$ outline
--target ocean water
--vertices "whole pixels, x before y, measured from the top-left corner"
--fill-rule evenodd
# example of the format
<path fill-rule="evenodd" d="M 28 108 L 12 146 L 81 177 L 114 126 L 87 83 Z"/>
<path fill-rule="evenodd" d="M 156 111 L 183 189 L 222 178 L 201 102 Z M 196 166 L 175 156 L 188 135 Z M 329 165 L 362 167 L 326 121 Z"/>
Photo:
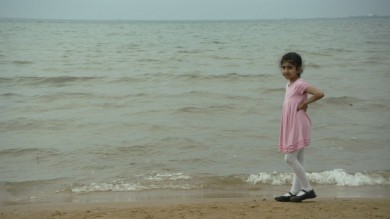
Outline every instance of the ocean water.
<path fill-rule="evenodd" d="M 0 20 L 0 202 L 31 202 L 57 195 L 78 196 L 99 192 L 128 192 L 132 194 L 152 190 L 175 191 L 215 189 L 230 187 L 252 189 L 262 185 L 290 185 L 292 176 L 278 149 L 279 122 L 286 81 L 281 75 L 278 65 L 280 57 L 286 52 L 295 51 L 303 55 L 305 66 L 303 78 L 311 84 L 325 91 L 325 98 L 309 106 L 308 113 L 313 123 L 312 144 L 305 152 L 305 163 L 310 181 L 315 185 L 327 185 L 337 187 L 356 187 L 379 186 L 387 192 L 390 184 L 390 61 L 390 18 L 347 18 L 341 19 L 226 21 L 68 21 L 46 20 Z"/>

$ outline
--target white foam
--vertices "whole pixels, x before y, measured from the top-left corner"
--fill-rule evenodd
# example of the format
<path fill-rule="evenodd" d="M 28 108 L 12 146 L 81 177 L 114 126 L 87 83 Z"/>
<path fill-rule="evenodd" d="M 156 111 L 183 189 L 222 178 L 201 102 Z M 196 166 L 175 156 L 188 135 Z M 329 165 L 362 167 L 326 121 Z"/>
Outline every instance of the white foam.
<path fill-rule="evenodd" d="M 162 189 L 172 189 L 187 190 L 192 189 L 197 187 L 187 183 L 185 184 L 155 184 L 145 185 L 129 183 L 91 183 L 88 185 L 80 186 L 72 188 L 71 190 L 73 193 L 77 193 L 100 192 L 124 192 L 141 191 L 145 190 Z"/>
<path fill-rule="evenodd" d="M 139 175 L 139 177 L 140 177 L 144 179 L 144 180 L 155 181 L 177 180 L 184 180 L 191 179 L 191 177 L 182 173 L 151 173 L 153 174 Z"/>
<path fill-rule="evenodd" d="M 77 193 L 96 192 L 100 192 L 111 191 L 115 192 L 124 191 L 140 191 L 146 189 L 145 187 L 139 184 L 125 183 L 91 183 L 88 185 L 86 185 L 72 188 L 72 192 Z"/>
<path fill-rule="evenodd" d="M 379 172 L 366 172 L 348 173 L 344 170 L 340 169 L 331 170 L 320 172 L 307 173 L 307 176 L 310 182 L 317 184 L 329 185 L 334 184 L 340 186 L 351 186 L 374 185 L 390 185 L 390 176 L 387 174 L 382 174 Z M 275 172 L 271 173 L 260 173 L 256 175 L 250 175 L 247 180 L 247 182 L 255 184 L 260 183 L 265 184 L 278 185 L 291 184 L 293 176 L 293 173 L 280 173 Z"/>
<path fill-rule="evenodd" d="M 113 180 L 109 182 L 95 183 L 94 182 L 86 185 L 78 186 L 71 188 L 71 191 L 75 193 L 100 192 L 118 192 L 135 191 L 139 191 L 155 189 L 191 189 L 195 186 L 188 183 L 178 182 L 181 180 L 186 180 L 191 179 L 191 177 L 182 173 L 149 173 L 136 176 L 138 183 L 132 183 L 128 180 L 124 179 L 119 179 Z"/>

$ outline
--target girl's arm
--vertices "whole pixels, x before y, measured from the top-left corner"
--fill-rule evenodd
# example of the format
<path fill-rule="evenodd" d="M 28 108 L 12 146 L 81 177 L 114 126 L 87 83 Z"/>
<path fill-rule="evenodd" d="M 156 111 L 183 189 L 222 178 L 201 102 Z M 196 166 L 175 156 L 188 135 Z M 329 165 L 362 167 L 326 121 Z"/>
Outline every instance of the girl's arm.
<path fill-rule="evenodd" d="M 302 103 L 299 105 L 298 110 L 298 111 L 303 109 L 303 110 L 307 109 L 307 105 L 316 101 L 324 97 L 324 92 L 312 86 L 308 86 L 305 92 L 312 95 L 311 97 L 307 99 Z"/>

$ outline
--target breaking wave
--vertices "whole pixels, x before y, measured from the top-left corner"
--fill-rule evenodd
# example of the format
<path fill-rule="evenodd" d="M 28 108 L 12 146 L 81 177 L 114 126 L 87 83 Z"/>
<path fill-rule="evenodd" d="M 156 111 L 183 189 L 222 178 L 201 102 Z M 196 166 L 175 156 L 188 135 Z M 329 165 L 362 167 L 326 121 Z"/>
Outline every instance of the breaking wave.
<path fill-rule="evenodd" d="M 312 183 L 323 185 L 352 186 L 375 185 L 390 185 L 390 174 L 386 171 L 363 172 L 349 173 L 342 169 L 336 169 L 332 170 L 319 172 L 306 173 L 308 178 Z M 272 173 L 261 173 L 254 175 L 250 175 L 247 180 L 247 182 L 255 184 L 261 183 L 262 184 L 280 185 L 291 184 L 293 176 L 293 174 L 289 173 L 280 173 L 274 172 Z"/>

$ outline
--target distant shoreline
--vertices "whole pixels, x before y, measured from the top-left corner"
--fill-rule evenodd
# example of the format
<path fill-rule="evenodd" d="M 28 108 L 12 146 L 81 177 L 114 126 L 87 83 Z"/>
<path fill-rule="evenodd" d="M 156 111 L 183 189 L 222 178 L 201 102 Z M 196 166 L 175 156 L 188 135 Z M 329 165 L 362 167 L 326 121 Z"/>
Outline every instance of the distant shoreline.
<path fill-rule="evenodd" d="M 271 19 L 211 19 L 213 20 L 205 19 L 191 19 L 185 20 L 187 19 L 179 20 L 181 19 L 175 20 L 163 20 L 165 19 L 160 20 L 152 19 L 148 20 L 144 20 L 110 19 L 102 20 L 96 19 L 67 19 L 45 18 L 22 18 L 4 17 L 0 17 L 0 21 L 32 21 L 45 22 L 49 21 L 62 22 L 105 22 L 109 23 L 114 22 L 168 22 L 237 22 L 260 21 L 267 21 L 290 20 L 327 20 L 350 19 L 373 19 L 386 18 L 390 18 L 390 15 L 383 16 L 381 15 L 357 15 L 359 16 L 336 17 L 328 17 L 306 18 L 283 18 L 275 19 L 277 18 Z"/>

